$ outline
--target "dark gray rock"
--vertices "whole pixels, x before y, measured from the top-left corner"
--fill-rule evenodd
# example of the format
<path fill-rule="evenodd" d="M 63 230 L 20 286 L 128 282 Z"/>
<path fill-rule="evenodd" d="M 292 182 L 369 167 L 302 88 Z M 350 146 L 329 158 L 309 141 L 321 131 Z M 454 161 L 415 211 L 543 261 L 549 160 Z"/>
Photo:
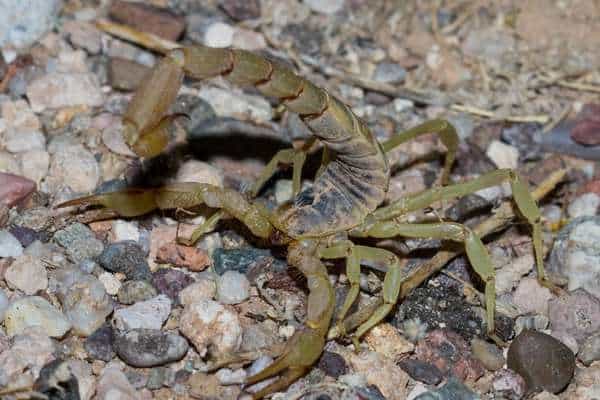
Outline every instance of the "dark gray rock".
<path fill-rule="evenodd" d="M 440 383 L 443 378 L 442 372 L 434 365 L 420 360 L 410 359 L 405 359 L 398 364 L 411 378 L 429 385 L 436 385 Z"/>
<path fill-rule="evenodd" d="M 150 281 L 152 277 L 146 258 L 145 254 L 141 247 L 134 241 L 123 241 L 111 244 L 98 256 L 97 260 L 100 265 L 105 269 L 112 272 L 120 272 L 126 275 L 128 279 L 135 280 L 145 280 Z"/>
<path fill-rule="evenodd" d="M 97 359 L 108 362 L 112 359 L 115 354 L 113 348 L 114 336 L 112 327 L 108 324 L 106 324 L 99 328 L 87 338 L 84 343 L 84 347 L 86 351 L 91 359 Z"/>
<path fill-rule="evenodd" d="M 507 366 L 522 376 L 525 380 L 528 392 L 535 392 L 544 390 L 553 393 L 558 393 L 568 385 L 573 376 L 575 365 L 575 357 L 573 353 L 566 345 L 549 335 L 531 330 L 525 330 L 514 339 L 509 348 L 507 358 Z"/>
<path fill-rule="evenodd" d="M 185 356 L 189 347 L 188 342 L 182 337 L 176 334 L 150 329 L 134 329 L 127 332 L 119 333 L 116 335 L 114 344 L 115 350 L 118 355 L 123 361 L 132 366 L 139 367 L 150 367 L 162 365 L 170 362 L 179 360 Z"/>

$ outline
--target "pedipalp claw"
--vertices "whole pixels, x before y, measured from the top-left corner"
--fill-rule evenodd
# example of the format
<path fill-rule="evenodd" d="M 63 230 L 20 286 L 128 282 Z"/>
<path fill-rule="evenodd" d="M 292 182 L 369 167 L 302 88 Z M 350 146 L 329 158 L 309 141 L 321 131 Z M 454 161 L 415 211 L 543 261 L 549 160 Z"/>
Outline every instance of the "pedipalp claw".
<path fill-rule="evenodd" d="M 155 200 L 155 192 L 151 189 L 128 189 L 126 190 L 100 194 L 83 197 L 67 201 L 55 206 L 55 208 L 61 208 L 75 206 L 101 206 L 115 211 L 120 215 L 126 217 L 131 217 L 145 214 L 157 208 Z"/>
<path fill-rule="evenodd" d="M 293 382 L 305 374 L 308 369 L 316 362 L 322 353 L 325 342 L 324 337 L 316 331 L 307 327 L 303 327 L 295 333 L 285 347 L 283 352 L 274 362 L 258 373 L 247 378 L 245 381 L 246 386 L 251 385 L 278 374 L 282 373 L 281 377 L 276 381 L 253 395 L 254 400 L 288 387 Z"/>

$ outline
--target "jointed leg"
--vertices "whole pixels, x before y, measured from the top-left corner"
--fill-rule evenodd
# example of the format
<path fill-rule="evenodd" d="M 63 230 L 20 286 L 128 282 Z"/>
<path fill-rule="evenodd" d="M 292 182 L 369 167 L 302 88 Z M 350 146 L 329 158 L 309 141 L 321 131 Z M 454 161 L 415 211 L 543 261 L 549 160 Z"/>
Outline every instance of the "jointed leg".
<path fill-rule="evenodd" d="M 384 230 L 380 231 L 375 230 L 372 232 L 374 237 L 379 237 L 402 236 L 416 238 L 429 238 L 458 241 L 464 243 L 467 256 L 475 272 L 481 277 L 485 284 L 486 321 L 487 323 L 488 333 L 492 338 L 496 338 L 494 332 L 495 328 L 494 323 L 495 297 L 495 271 L 488 253 L 480 238 L 468 227 L 458 223 L 448 222 L 421 224 L 399 223 L 388 221 Z"/>
<path fill-rule="evenodd" d="M 244 197 L 236 191 L 222 188 L 210 184 L 192 183 L 177 183 L 154 189 L 130 189 L 116 192 L 94 195 L 68 201 L 56 207 L 61 207 L 81 205 L 99 205 L 116 211 L 119 215 L 127 217 L 142 215 L 157 209 L 171 209 L 180 208 L 187 209 L 203 204 L 209 207 L 220 209 L 243 223 L 258 237 L 267 238 L 271 235 L 273 228 L 266 211 L 253 204 L 249 203 Z M 207 223 L 211 224 L 223 215 L 218 212 L 213 219 L 209 219 Z"/>
<path fill-rule="evenodd" d="M 383 304 L 376 308 L 369 319 L 358 327 L 353 337 L 355 345 L 358 349 L 358 339 L 370 329 L 381 321 L 390 311 L 396 302 L 400 291 L 401 281 L 402 281 L 399 261 L 395 255 L 389 251 L 382 249 L 363 246 L 353 245 L 349 240 L 340 244 L 320 250 L 319 256 L 323 258 L 346 258 L 347 262 L 346 267 L 346 272 L 351 286 L 338 317 L 338 330 L 342 328 L 344 319 L 347 313 L 359 294 L 360 268 L 361 262 L 368 260 L 376 262 L 382 263 L 386 266 L 387 270 L 384 280 L 383 291 Z"/>
<path fill-rule="evenodd" d="M 466 195 L 488 187 L 495 186 L 505 182 L 510 183 L 514 200 L 520 213 L 532 227 L 533 246 L 536 260 L 536 265 L 539 282 L 545 286 L 554 287 L 547 280 L 544 273 L 540 218 L 541 213 L 527 186 L 512 169 L 501 169 L 490 172 L 470 181 L 443 187 L 436 187 L 408 197 L 400 199 L 386 207 L 376 210 L 370 217 L 371 223 L 355 230 L 352 234 L 356 236 L 366 236 L 381 235 L 390 236 L 391 232 L 385 233 L 388 228 L 394 229 L 394 223 L 391 219 L 429 206 L 437 201 L 450 199 Z"/>
<path fill-rule="evenodd" d="M 444 185 L 448 183 L 450 171 L 456 155 L 459 139 L 455 129 L 448 121 L 437 119 L 428 121 L 422 124 L 395 135 L 390 139 L 382 144 L 384 151 L 388 152 L 399 145 L 403 143 L 425 134 L 432 133 L 437 134 L 447 149 L 441 181 Z"/>

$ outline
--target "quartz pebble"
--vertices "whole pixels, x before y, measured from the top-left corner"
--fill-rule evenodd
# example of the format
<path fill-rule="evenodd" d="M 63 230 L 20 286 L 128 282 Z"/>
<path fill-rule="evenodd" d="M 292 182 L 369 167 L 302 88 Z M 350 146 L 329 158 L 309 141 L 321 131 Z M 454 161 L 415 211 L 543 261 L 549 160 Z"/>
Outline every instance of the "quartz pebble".
<path fill-rule="evenodd" d="M 100 179 L 101 173 L 99 164 L 93 154 L 83 146 L 78 144 L 57 147 L 55 152 L 51 155 L 51 161 L 47 177 L 44 183 L 48 191 L 55 192 L 66 185 L 76 192 L 90 192 L 96 187 Z"/>
<path fill-rule="evenodd" d="M 584 364 L 590 366 L 592 362 L 600 360 L 600 330 L 598 332 L 586 338 L 581 347 L 578 354 L 578 357 Z"/>
<path fill-rule="evenodd" d="M 505 362 L 504 356 L 501 349 L 491 343 L 489 343 L 477 338 L 474 338 L 471 343 L 471 347 L 474 357 L 478 359 L 488 370 L 493 371 L 500 370 L 503 366 Z"/>
<path fill-rule="evenodd" d="M 25 47 L 34 43 L 54 26 L 57 17 L 61 8 L 62 2 L 58 0 L 25 0 L 21 1 L 3 0 L 0 3 L 1 14 L 0 12 L 0 47 L 8 46 Z"/>
<path fill-rule="evenodd" d="M 344 0 L 329 0 L 325 1 L 321 0 L 305 0 L 304 2 L 311 10 L 319 13 L 328 14 L 333 14 L 342 9 L 344 5 Z"/>
<path fill-rule="evenodd" d="M 250 283 L 244 274 L 242 274 L 236 271 L 227 271 L 217 279 L 217 299 L 223 304 L 237 304 L 243 302 L 249 297 Z"/>
<path fill-rule="evenodd" d="M 125 374 L 114 366 L 107 366 L 103 371 L 98 381 L 95 398 L 98 400 L 140 400 L 139 394 L 129 382 Z"/>
<path fill-rule="evenodd" d="M 55 342 L 49 337 L 44 327 L 40 326 L 32 326 L 26 328 L 20 333 L 14 336 L 10 348 L 4 351 L 0 352 L 0 386 L 6 385 L 25 375 L 37 376 L 41 368 L 47 363 L 53 359 L 56 348 Z"/>
<path fill-rule="evenodd" d="M 64 336 L 71 327 L 70 323 L 64 315 L 55 307 L 42 297 L 36 296 L 27 296 L 14 301 L 9 306 L 5 314 L 4 320 L 6 331 L 9 336 L 14 336 L 23 333 L 28 327 L 35 326 L 42 327 L 48 336 L 59 338 Z"/>
<path fill-rule="evenodd" d="M 165 295 L 161 294 L 151 299 L 133 304 L 131 306 L 119 309 L 114 313 L 113 320 L 114 325 L 117 329 L 126 331 L 139 328 L 150 329 L 155 329 L 159 330 L 167 319 L 171 311 L 171 300 Z"/>
<path fill-rule="evenodd" d="M 572 291 L 578 288 L 583 288 L 595 297 L 600 299 L 600 249 L 597 245 L 600 240 L 600 216 L 582 217 L 574 219 L 559 232 L 553 246 L 549 261 L 549 270 L 564 276 L 568 279 L 568 290 Z"/>
<path fill-rule="evenodd" d="M 590 193 L 585 193 L 574 199 L 571 202 L 568 206 L 567 211 L 569 217 L 574 218 L 582 217 L 587 216 L 596 216 L 600 208 L 600 197 L 598 194 L 589 192 Z"/>
<path fill-rule="evenodd" d="M 494 374 L 492 386 L 496 395 L 500 395 L 504 398 L 515 399 L 515 400 L 523 398 L 526 392 L 526 384 L 524 379 L 517 373 L 509 369 L 501 369 Z"/>
<path fill-rule="evenodd" d="M 182 290 L 179 294 L 179 300 L 181 304 L 185 306 L 198 302 L 202 300 L 210 300 L 214 298 L 216 294 L 216 285 L 215 281 L 208 279 L 201 279 L 191 284 Z"/>
<path fill-rule="evenodd" d="M 548 301 L 553 298 L 553 296 L 549 289 L 540 285 L 538 280 L 535 278 L 526 277 L 520 281 L 513 295 L 513 302 L 517 307 L 521 314 L 535 313 L 544 315 L 548 315 Z"/>
<path fill-rule="evenodd" d="M 187 352 L 189 346 L 187 341 L 182 337 L 176 334 L 152 329 L 133 329 L 126 332 L 118 333 L 115 338 L 114 345 L 115 351 L 123 361 L 132 366 L 145 368 L 162 365 L 167 363 L 181 359 Z"/>
<path fill-rule="evenodd" d="M 122 284 L 120 280 L 113 274 L 108 272 L 103 272 L 98 276 L 98 280 L 102 283 L 106 291 L 110 295 L 116 295 L 118 292 Z"/>
<path fill-rule="evenodd" d="M 27 96 L 34 112 L 38 113 L 50 108 L 53 109 L 75 106 L 82 106 L 97 107 L 103 105 L 104 99 L 97 77 L 93 74 L 89 73 L 52 73 L 43 76 L 33 81 L 27 88 Z"/>
<path fill-rule="evenodd" d="M 73 332 L 78 335 L 83 336 L 89 336 L 101 326 L 105 321 L 106 317 L 112 313 L 113 309 L 113 300 L 107 293 L 103 284 L 94 276 L 79 269 L 70 268 L 66 268 L 56 272 L 55 279 L 59 283 L 58 290 L 59 298 L 62 303 L 65 314 L 73 326 Z"/>
<path fill-rule="evenodd" d="M 210 346 L 215 357 L 221 356 L 236 351 L 240 347 L 242 340 L 242 328 L 237 314 L 220 304 L 211 300 L 206 299 L 190 304 L 185 307 L 180 319 L 180 330 L 182 334 L 188 338 L 195 347 L 199 354 L 204 355 Z"/>
<path fill-rule="evenodd" d="M 4 230 L 0 230 L 0 258 L 4 258 L 11 257 L 15 258 L 21 256 L 23 252 L 23 247 L 19 241 L 8 231 Z"/>
<path fill-rule="evenodd" d="M 487 156 L 495 163 L 498 168 L 505 168 L 516 169 L 518 166 L 519 153 L 517 148 L 494 139 L 490 144 L 486 153 Z"/>
<path fill-rule="evenodd" d="M 558 298 L 551 300 L 549 304 L 549 316 L 552 329 L 553 335 L 564 334 L 571 336 L 580 344 L 587 338 L 600 329 L 600 299 L 591 295 L 585 289 L 577 289 Z"/>
<path fill-rule="evenodd" d="M 42 260 L 36 257 L 28 255 L 22 255 L 15 260 L 6 271 L 4 276 L 6 281 L 10 287 L 18 289 L 28 295 L 31 295 L 47 288 L 48 284 L 48 278 L 45 266 L 43 265 Z"/>

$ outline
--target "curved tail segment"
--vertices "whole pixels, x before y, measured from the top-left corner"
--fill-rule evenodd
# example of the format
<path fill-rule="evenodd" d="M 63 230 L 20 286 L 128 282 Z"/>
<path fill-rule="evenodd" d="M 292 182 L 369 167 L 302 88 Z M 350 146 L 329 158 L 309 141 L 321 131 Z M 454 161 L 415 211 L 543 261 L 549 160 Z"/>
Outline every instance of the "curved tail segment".
<path fill-rule="evenodd" d="M 290 111 L 298 114 L 327 150 L 331 160 L 317 179 L 309 197 L 313 199 L 312 203 L 291 209 L 281 215 L 282 223 L 291 237 L 311 237 L 322 236 L 358 225 L 368 213 L 374 210 L 384 199 L 389 181 L 389 166 L 382 148 L 366 125 L 342 102 L 327 92 L 282 66 L 248 51 L 223 48 L 214 48 L 199 45 L 170 50 L 167 54 L 148 75 L 134 96 L 124 116 L 125 138 L 130 147 L 141 157 L 151 157 L 158 154 L 168 143 L 167 129 L 174 117 L 167 115 L 168 108 L 174 101 L 185 74 L 199 80 L 220 76 L 235 84 L 242 86 L 252 85 L 265 95 L 279 99 Z"/>

